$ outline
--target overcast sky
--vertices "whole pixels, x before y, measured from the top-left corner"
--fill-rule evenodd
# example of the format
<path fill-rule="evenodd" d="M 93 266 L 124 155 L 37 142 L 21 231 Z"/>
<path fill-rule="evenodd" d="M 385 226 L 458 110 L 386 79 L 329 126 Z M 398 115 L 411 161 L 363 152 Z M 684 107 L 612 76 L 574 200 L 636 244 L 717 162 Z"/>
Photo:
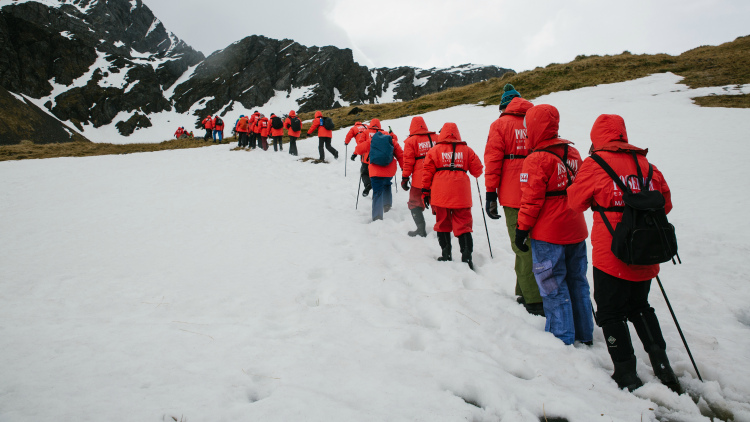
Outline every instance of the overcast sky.
<path fill-rule="evenodd" d="M 415 66 L 425 68 L 450 66 L 468 63 L 500 66 L 520 71 L 573 60 L 579 54 L 618 54 L 626 50 L 632 53 L 667 53 L 675 55 L 702 45 L 717 45 L 750 33 L 750 0 L 452 0 L 286 0 L 281 2 L 246 0 L 142 0 L 170 31 L 207 56 L 213 52 L 254 33 L 277 39 L 289 38 L 307 46 L 332 45 L 353 50 L 355 61 L 371 67 Z"/>

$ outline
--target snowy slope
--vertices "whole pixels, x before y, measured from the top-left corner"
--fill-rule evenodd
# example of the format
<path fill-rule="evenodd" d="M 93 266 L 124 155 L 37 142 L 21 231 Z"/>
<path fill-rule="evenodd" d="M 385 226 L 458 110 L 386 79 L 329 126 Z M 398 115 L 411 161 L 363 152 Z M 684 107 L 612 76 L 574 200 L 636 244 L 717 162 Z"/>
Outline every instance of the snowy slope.
<path fill-rule="evenodd" d="M 358 164 L 341 159 L 325 166 L 299 162 L 285 153 L 230 151 L 228 146 L 130 155 L 0 162 L 0 421 L 63 420 L 314 421 L 534 421 L 546 415 L 576 421 L 707 421 L 710 414 L 750 421 L 750 365 L 750 291 L 745 288 L 750 270 L 746 186 L 750 110 L 696 107 L 688 97 L 717 89 L 688 90 L 675 75 L 663 74 L 629 82 L 553 94 L 534 101 L 558 106 L 562 117 L 560 133 L 585 153 L 589 148 L 588 133 L 598 113 L 623 114 L 633 143 L 650 149 L 649 157 L 663 171 L 672 189 L 675 208 L 669 219 L 677 226 L 683 266 L 665 265 L 661 276 L 705 382 L 699 382 L 656 285 L 650 299 L 662 323 L 673 367 L 691 395 L 677 396 L 655 381 L 645 353 L 635 340 L 639 374 L 647 384 L 632 394 L 618 390 L 608 375 L 613 371 L 598 327 L 593 348 L 565 346 L 544 330 L 544 318 L 528 315 L 513 299 L 513 257 L 506 238 L 504 221 L 487 221 L 495 259 L 490 258 L 478 200 L 474 208 L 476 274 L 459 262 L 438 264 L 439 246 L 431 229 L 426 239 L 405 236 L 413 226 L 401 188 L 385 221 L 370 223 L 370 198 L 361 198 L 355 211 Z M 446 120 L 457 123 L 464 139 L 481 155 L 490 123 L 498 116 L 496 107 L 463 106 L 423 115 L 429 127 L 436 131 Z M 385 121 L 404 141 L 410 118 Z M 317 156 L 316 140 L 300 141 L 300 156 Z M 343 153 L 344 129 L 334 133 L 334 145 Z"/>

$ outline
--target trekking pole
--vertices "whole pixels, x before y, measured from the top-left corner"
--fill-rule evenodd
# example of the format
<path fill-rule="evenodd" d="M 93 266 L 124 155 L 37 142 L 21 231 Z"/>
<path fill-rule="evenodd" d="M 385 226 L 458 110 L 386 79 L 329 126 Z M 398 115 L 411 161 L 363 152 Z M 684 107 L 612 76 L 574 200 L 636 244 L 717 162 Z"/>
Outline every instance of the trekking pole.
<path fill-rule="evenodd" d="M 700 381 L 702 382 L 703 380 L 700 374 L 687 343 L 679 324 L 677 320 L 668 298 L 659 277 L 657 274 L 656 278 L 662 293 L 668 306 L 670 312 L 675 323 L 684 345 L 689 356 L 693 366 Z"/>
<path fill-rule="evenodd" d="M 347 170 L 348 152 L 348 144 L 345 144 L 345 178 L 347 175 Z"/>
<path fill-rule="evenodd" d="M 358 188 L 357 197 L 355 208 L 355 210 L 358 209 L 358 201 L 360 194 L 360 190 L 362 182 L 362 177 L 360 177 L 359 180 Z"/>
<path fill-rule="evenodd" d="M 486 231 L 489 249 L 491 256 L 492 260 L 494 257 L 492 253 L 490 240 L 487 225 L 484 208 L 481 197 L 481 192 L 478 181 L 478 178 L 475 178 L 481 209 L 482 207 L 482 213 L 485 227 Z"/>

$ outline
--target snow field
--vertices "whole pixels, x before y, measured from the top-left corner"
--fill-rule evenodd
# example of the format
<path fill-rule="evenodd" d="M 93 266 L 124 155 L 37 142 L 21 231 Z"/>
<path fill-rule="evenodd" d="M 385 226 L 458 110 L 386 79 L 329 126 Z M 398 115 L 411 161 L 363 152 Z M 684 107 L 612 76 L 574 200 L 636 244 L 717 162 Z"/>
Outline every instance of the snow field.
<path fill-rule="evenodd" d="M 234 145 L 116 156 L 0 162 L 0 346 L 0 420 L 201 420 L 524 421 L 556 416 L 575 421 L 707 421 L 710 414 L 732 415 L 735 421 L 750 420 L 750 376 L 745 354 L 750 350 L 750 295 L 745 287 L 748 272 L 745 209 L 743 157 L 750 151 L 743 135 L 750 129 L 750 111 L 702 108 L 690 104 L 691 92 L 669 73 L 635 81 L 553 94 L 533 102 L 554 104 L 561 111 L 561 134 L 585 154 L 589 147 L 588 132 L 599 113 L 623 114 L 632 144 L 652 149 L 649 158 L 663 171 L 673 192 L 674 209 L 669 219 L 676 226 L 683 266 L 664 265 L 661 277 L 705 382 L 699 383 L 656 283 L 650 299 L 661 322 L 673 367 L 690 394 L 678 396 L 655 381 L 646 354 L 632 331 L 640 375 L 646 385 L 632 394 L 620 391 L 609 377 L 613 369 L 599 328 L 595 329 L 594 347 L 566 346 L 544 331 L 544 318 L 529 315 L 515 302 L 513 260 L 503 220 L 487 220 L 494 258 L 490 258 L 479 203 L 474 197 L 475 274 L 460 262 L 438 263 L 439 248 L 428 211 L 428 238 L 410 238 L 405 233 L 414 227 L 400 186 L 385 221 L 370 222 L 371 198 L 361 198 L 355 211 L 359 162 L 345 161 L 344 128 L 333 135 L 341 159 L 325 164 L 302 163 L 285 152 L 229 151 Z M 428 126 L 437 131 L 446 120 L 456 122 L 464 140 L 482 157 L 489 125 L 499 114 L 496 107 L 462 106 L 423 115 Z M 382 122 L 391 126 L 403 145 L 411 118 Z M 317 157 L 316 139 L 298 141 L 300 157 Z"/>

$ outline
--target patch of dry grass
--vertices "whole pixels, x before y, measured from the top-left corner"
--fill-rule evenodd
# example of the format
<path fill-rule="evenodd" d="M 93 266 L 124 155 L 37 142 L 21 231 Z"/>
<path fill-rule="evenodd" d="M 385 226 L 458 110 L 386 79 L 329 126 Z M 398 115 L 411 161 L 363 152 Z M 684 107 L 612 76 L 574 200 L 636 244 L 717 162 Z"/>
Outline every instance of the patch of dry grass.
<path fill-rule="evenodd" d="M 738 108 L 750 108 L 750 94 L 744 94 L 742 95 L 713 95 L 693 98 L 694 103 L 706 107 L 715 107 Z"/>
<path fill-rule="evenodd" d="M 29 141 L 22 141 L 19 145 L 0 146 L 0 161 L 30 159 L 52 158 L 59 157 L 81 157 L 103 155 L 123 154 L 203 147 L 213 145 L 217 145 L 212 142 L 206 142 L 201 138 L 193 139 L 177 139 L 154 144 L 117 144 L 82 142 L 47 144 L 34 144 Z M 226 138 L 222 143 L 227 144 Z"/>

